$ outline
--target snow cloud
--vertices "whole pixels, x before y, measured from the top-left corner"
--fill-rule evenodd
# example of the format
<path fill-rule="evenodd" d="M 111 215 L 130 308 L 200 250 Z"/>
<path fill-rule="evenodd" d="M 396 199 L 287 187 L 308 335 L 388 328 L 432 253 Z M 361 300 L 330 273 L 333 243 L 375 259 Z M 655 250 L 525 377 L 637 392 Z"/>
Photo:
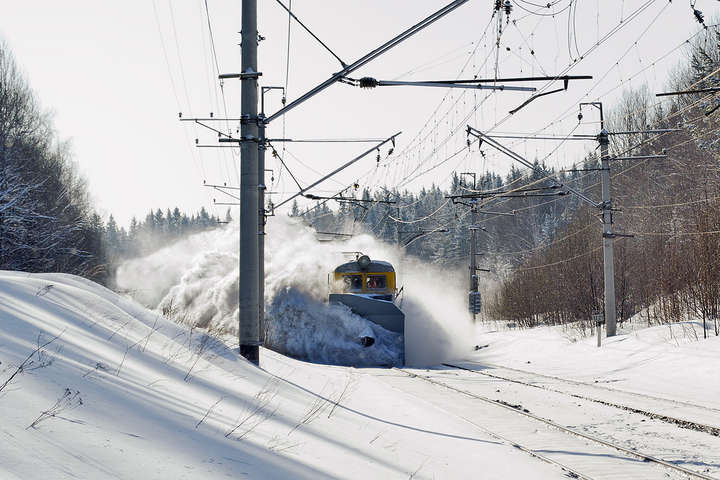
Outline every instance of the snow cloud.
<path fill-rule="evenodd" d="M 416 366 L 434 365 L 461 355 L 471 349 L 472 329 L 467 308 L 463 272 L 449 272 L 404 255 L 397 246 L 385 244 L 368 235 L 358 235 L 345 242 L 319 242 L 313 230 L 290 218 L 272 217 L 267 228 L 265 285 L 266 325 L 266 345 L 282 353 L 313 362 L 362 366 L 398 364 L 400 353 L 397 336 L 354 314 L 343 306 L 327 304 L 329 275 L 337 265 L 349 260 L 346 252 L 360 251 L 374 258 L 392 262 L 398 274 L 398 286 L 404 286 L 401 307 L 406 316 L 406 363 Z M 221 229 L 197 234 L 145 257 L 126 262 L 118 270 L 116 281 L 118 286 L 131 292 L 135 298 L 148 306 L 170 312 L 180 321 L 231 333 L 237 333 L 238 303 L 238 224 L 234 223 Z M 377 342 L 369 348 L 361 346 L 357 340 L 371 330 Z"/>

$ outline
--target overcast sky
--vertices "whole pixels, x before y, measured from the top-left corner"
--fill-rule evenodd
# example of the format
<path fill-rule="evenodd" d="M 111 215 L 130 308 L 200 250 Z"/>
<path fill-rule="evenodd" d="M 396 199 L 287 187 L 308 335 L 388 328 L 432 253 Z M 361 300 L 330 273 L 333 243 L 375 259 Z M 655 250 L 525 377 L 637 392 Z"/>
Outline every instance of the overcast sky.
<path fill-rule="evenodd" d="M 577 102 L 599 99 L 611 105 L 627 87 L 649 83 L 652 93 L 662 89 L 669 73 L 688 52 L 679 46 L 698 30 L 687 1 L 649 0 L 573 0 L 555 0 L 551 9 L 534 7 L 545 2 L 515 0 L 509 23 L 503 18 L 499 49 L 497 22 L 491 19 L 493 0 L 473 0 L 351 76 L 422 80 L 502 76 L 554 75 L 560 73 L 595 76 L 593 80 L 571 82 L 568 91 L 541 98 L 507 120 L 507 111 L 528 99 L 530 93 L 395 87 L 363 90 L 338 83 L 268 127 L 269 138 L 386 137 L 403 130 L 393 157 L 384 149 L 379 167 L 373 155 L 318 187 L 317 194 L 332 194 L 356 180 L 363 186 L 388 185 L 414 189 L 434 183 L 446 186 L 452 171 L 508 171 L 511 160 L 491 151 L 463 150 L 467 122 L 482 130 L 563 134 L 577 126 Z M 49 1 L 4 2 L 0 35 L 9 45 L 45 108 L 52 110 L 61 136 L 72 140 L 74 154 L 101 212 L 126 225 L 133 215 L 143 217 L 149 209 L 175 207 L 194 212 L 203 206 L 222 216 L 226 207 L 212 207 L 212 199 L 233 201 L 203 187 L 201 182 L 238 184 L 239 155 L 228 149 L 194 148 L 195 138 L 202 144 L 216 144 L 216 134 L 177 120 L 180 110 L 185 117 L 215 115 L 239 116 L 239 81 L 225 81 L 224 102 L 218 84 L 204 0 Z M 437 0 L 345 0 L 323 1 L 293 0 L 292 10 L 348 64 L 449 2 Z M 284 86 L 287 76 L 289 101 L 341 69 L 339 63 L 294 23 L 290 32 L 290 69 L 286 72 L 288 17 L 275 0 L 259 0 L 259 29 L 266 39 L 259 44 L 259 64 L 263 85 Z M 289 144 L 284 154 L 289 168 L 305 186 L 369 147 L 362 144 Z M 240 0 L 206 0 L 220 73 L 240 71 Z M 277 204 L 295 188 L 290 176 L 268 155 L 268 168 L 274 168 L 273 197 Z M 552 142 L 507 142 L 528 158 L 544 157 L 557 146 Z M 560 147 L 547 161 L 551 166 L 567 165 L 581 156 L 584 147 L 575 144 Z M 717 11 L 716 0 L 697 0 L 696 6 L 710 19 Z M 267 113 L 280 108 L 280 93 L 267 94 Z M 576 128 L 575 133 L 596 133 L 597 125 L 591 122 Z"/>

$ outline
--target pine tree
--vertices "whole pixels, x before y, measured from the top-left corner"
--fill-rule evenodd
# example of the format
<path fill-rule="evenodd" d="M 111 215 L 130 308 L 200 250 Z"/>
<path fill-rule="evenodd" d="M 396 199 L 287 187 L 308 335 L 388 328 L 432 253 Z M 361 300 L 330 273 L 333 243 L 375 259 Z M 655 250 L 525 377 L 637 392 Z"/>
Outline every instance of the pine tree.
<path fill-rule="evenodd" d="M 298 205 L 297 200 L 293 200 L 293 201 L 290 214 L 289 216 L 293 217 L 297 217 L 300 215 L 300 211 Z"/>

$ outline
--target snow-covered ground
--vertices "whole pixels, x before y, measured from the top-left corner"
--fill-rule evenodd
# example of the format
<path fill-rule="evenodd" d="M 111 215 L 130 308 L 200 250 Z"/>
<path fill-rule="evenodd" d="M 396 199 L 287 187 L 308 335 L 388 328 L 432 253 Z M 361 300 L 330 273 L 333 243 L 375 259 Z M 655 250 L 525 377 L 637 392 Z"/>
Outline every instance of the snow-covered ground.
<path fill-rule="evenodd" d="M 638 316 L 633 321 L 619 327 L 617 337 L 602 339 L 602 348 L 597 348 L 597 339 L 593 335 L 582 337 L 574 327 L 541 327 L 530 330 L 495 328 L 495 324 L 482 326 L 477 339 L 479 346 L 488 345 L 467 358 L 486 363 L 605 385 L 609 387 L 694 403 L 720 410 L 720 337 L 715 336 L 713 330 L 708 330 L 708 338 L 704 341 L 701 322 L 693 321 L 648 328 Z"/>
<path fill-rule="evenodd" d="M 483 469 L 489 478 L 510 478 L 517 473 L 536 478 L 555 478 L 557 472 L 441 410 L 394 389 L 375 377 L 354 369 L 306 364 L 263 350 L 262 370 L 248 364 L 231 349 L 183 326 L 179 326 L 102 287 L 71 275 L 0 273 L 0 386 L 6 382 L 29 357 L 23 368 L 0 392 L 0 479 L 124 478 L 186 479 L 203 478 L 409 478 L 463 478 Z"/>
<path fill-rule="evenodd" d="M 660 413 L 720 428 L 720 340 L 715 336 L 703 342 L 661 326 L 616 336 L 598 350 L 592 338 L 575 340 L 560 328 L 543 328 L 523 331 L 479 329 L 475 343 L 484 347 L 452 362 L 483 373 L 440 367 L 406 372 L 389 369 L 361 369 L 305 363 L 262 349 L 260 370 L 239 357 L 231 338 L 217 341 L 198 329 L 172 323 L 158 314 L 91 282 L 68 275 L 0 272 L 0 479 L 277 478 L 567 478 L 568 473 L 540 457 L 583 471 L 601 472 L 591 478 L 666 478 L 666 470 L 575 438 L 463 393 L 468 392 L 520 406 L 541 417 L 720 478 L 720 445 L 715 435 L 675 425 L 647 414 Z M 427 376 L 456 390 L 423 380 Z"/>

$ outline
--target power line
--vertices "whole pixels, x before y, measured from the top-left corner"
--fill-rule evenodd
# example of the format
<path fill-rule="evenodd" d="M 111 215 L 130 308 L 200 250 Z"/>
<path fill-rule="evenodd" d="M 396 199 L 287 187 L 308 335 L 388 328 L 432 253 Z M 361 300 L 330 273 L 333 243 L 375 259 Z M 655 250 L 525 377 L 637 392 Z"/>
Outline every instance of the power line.
<path fill-rule="evenodd" d="M 530 271 L 554 266 L 566 263 L 591 254 L 601 250 L 604 247 L 600 246 L 583 253 L 558 261 L 542 265 L 522 268 L 515 270 L 515 272 L 519 272 Z"/>
<path fill-rule="evenodd" d="M 291 17 L 302 27 L 321 45 L 334 57 L 338 60 L 343 67 L 347 67 L 347 64 L 337 55 L 318 37 L 291 11 L 291 2 L 289 8 L 284 5 L 281 0 L 275 0 L 281 7 L 287 11 L 289 16 Z"/>

